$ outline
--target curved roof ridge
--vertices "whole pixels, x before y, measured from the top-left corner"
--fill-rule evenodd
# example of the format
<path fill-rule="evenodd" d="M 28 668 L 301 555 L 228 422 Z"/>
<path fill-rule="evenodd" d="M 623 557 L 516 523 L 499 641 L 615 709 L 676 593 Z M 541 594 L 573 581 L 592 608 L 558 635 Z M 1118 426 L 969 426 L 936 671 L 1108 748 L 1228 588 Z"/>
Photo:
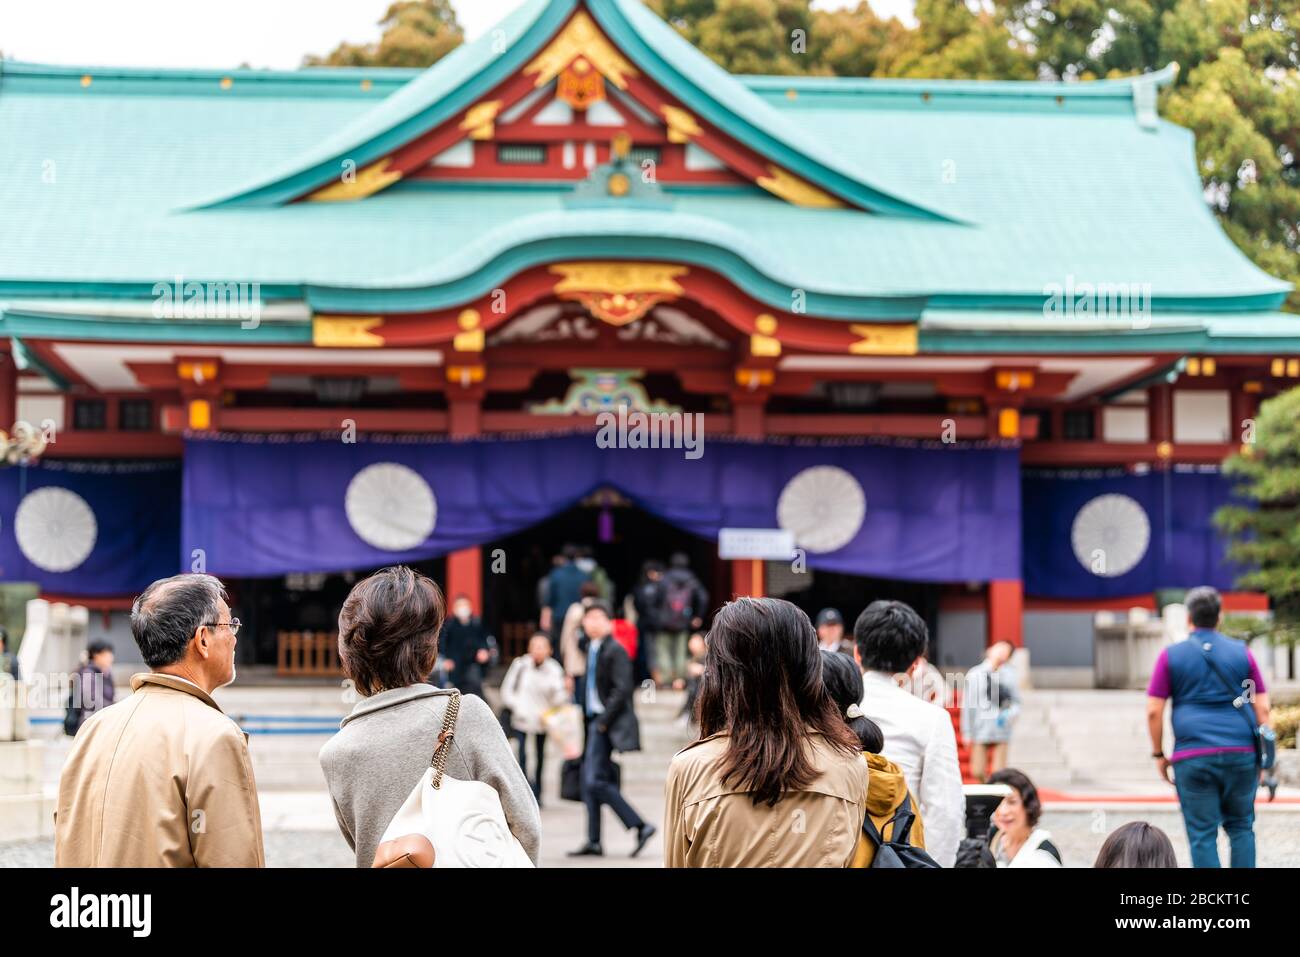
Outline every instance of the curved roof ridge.
<path fill-rule="evenodd" d="M 788 89 L 842 94 L 847 96 L 865 94 L 911 94 L 929 92 L 947 95 L 969 95 L 987 97 L 1040 97 L 1075 96 L 1124 99 L 1132 99 L 1138 86 L 1143 83 L 1153 83 L 1158 87 L 1172 82 L 1179 69 L 1177 63 L 1171 63 L 1160 70 L 1124 77 L 1080 81 L 1006 80 L 870 77 L 754 75 L 736 75 L 736 79 L 752 90 L 783 91 Z"/>
<path fill-rule="evenodd" d="M 472 104 L 474 100 L 525 63 L 530 49 L 522 49 L 521 43 L 535 27 L 556 27 L 576 5 L 575 0 L 529 0 L 473 42 L 461 45 L 377 105 L 301 155 L 240 188 L 193 204 L 194 208 L 289 201 L 338 176 L 337 163 L 350 159 L 360 168 L 386 154 L 405 133 L 414 133 L 414 128 L 441 121 Z"/>
<path fill-rule="evenodd" d="M 939 210 L 927 202 L 892 188 L 886 190 L 873 184 L 860 168 L 810 141 L 805 131 L 796 126 L 746 86 L 741 79 L 722 68 L 638 0 L 586 0 L 591 13 L 614 42 L 628 51 L 639 43 L 652 55 L 651 62 L 638 62 L 661 85 L 681 101 L 700 111 L 706 120 L 745 143 L 758 139 L 774 149 L 759 150 L 789 164 L 792 171 L 867 208 L 940 220 L 961 221 L 961 217 Z"/>
<path fill-rule="evenodd" d="M 456 50 L 359 117 L 293 159 L 237 189 L 192 204 L 190 208 L 276 204 L 293 200 L 337 178 L 346 160 L 362 168 L 467 108 L 525 65 L 582 4 L 606 34 L 654 80 L 687 107 L 730 136 L 771 160 L 773 164 L 865 209 L 927 219 L 957 221 L 961 219 L 901 191 L 876 185 L 862 169 L 808 138 L 806 132 L 702 53 L 638 0 L 529 0 L 491 31 Z"/>

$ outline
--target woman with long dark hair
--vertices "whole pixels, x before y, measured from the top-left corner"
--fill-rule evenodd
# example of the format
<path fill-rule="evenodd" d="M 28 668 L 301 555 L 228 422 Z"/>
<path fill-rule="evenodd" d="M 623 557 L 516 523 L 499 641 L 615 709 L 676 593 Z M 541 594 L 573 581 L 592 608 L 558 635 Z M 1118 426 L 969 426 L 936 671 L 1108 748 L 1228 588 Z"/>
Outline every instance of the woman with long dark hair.
<path fill-rule="evenodd" d="M 666 789 L 665 863 L 668 867 L 848 866 L 853 860 L 864 815 L 868 773 L 857 735 L 849 728 L 824 683 L 822 658 L 811 621 L 799 608 L 783 600 L 742 598 L 725 605 L 712 622 L 697 704 L 700 739 L 676 755 L 670 764 Z"/>

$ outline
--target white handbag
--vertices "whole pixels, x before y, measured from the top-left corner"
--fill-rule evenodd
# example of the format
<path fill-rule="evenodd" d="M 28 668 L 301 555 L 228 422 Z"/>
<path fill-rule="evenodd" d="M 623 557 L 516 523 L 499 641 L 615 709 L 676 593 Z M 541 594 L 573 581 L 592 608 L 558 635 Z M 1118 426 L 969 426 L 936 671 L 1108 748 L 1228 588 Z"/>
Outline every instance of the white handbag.
<path fill-rule="evenodd" d="M 461 780 L 445 775 L 445 767 L 453 738 L 460 705 L 460 693 L 455 691 L 448 702 L 442 730 L 431 763 L 387 828 L 380 843 L 415 834 L 423 834 L 434 847 L 434 868 L 496 868 L 507 867 L 530 868 L 534 866 L 521 844 L 509 829 L 498 793 L 494 788 L 483 782 Z"/>

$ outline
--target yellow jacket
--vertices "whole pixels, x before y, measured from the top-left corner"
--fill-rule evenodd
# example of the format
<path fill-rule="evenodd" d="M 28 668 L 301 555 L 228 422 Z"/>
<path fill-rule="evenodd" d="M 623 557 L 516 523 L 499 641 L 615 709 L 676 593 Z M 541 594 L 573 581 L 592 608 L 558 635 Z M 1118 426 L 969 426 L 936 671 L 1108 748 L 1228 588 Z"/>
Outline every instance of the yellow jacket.
<path fill-rule="evenodd" d="M 869 774 L 866 803 L 868 816 L 887 843 L 892 837 L 893 826 L 886 827 L 905 797 L 910 795 L 903 773 L 898 767 L 881 755 L 863 752 L 863 757 L 869 769 Z M 871 868 L 877 848 L 865 834 L 860 833 L 851 868 Z M 916 800 L 912 797 L 911 805 L 915 817 L 908 836 L 908 843 L 921 849 L 925 848 L 923 824 Z"/>
<path fill-rule="evenodd" d="M 79 730 L 61 776 L 56 816 L 55 865 L 64 867 L 264 867 L 260 811 L 245 734 L 200 687 L 174 676 L 150 673 L 132 677 L 133 695 L 93 715 Z"/>

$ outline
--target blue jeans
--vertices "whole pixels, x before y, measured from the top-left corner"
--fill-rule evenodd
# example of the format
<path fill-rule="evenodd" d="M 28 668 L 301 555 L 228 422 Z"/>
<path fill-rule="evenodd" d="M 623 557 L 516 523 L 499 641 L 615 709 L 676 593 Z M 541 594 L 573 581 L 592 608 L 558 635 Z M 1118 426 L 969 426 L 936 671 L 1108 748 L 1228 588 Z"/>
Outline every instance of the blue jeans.
<path fill-rule="evenodd" d="M 1219 826 L 1223 827 L 1229 837 L 1231 868 L 1255 868 L 1254 802 L 1258 784 L 1258 773 L 1253 752 L 1221 752 L 1180 760 L 1174 765 L 1175 781 L 1190 847 L 1193 868 L 1220 868 L 1217 844 Z"/>
<path fill-rule="evenodd" d="M 612 746 L 607 733 L 598 731 L 593 717 L 588 724 L 586 748 L 581 773 L 581 793 L 588 815 L 588 842 L 594 845 L 601 845 L 601 807 L 606 804 L 613 810 L 623 825 L 629 829 L 644 827 L 644 821 L 627 802 L 619 790 L 612 761 Z"/>

